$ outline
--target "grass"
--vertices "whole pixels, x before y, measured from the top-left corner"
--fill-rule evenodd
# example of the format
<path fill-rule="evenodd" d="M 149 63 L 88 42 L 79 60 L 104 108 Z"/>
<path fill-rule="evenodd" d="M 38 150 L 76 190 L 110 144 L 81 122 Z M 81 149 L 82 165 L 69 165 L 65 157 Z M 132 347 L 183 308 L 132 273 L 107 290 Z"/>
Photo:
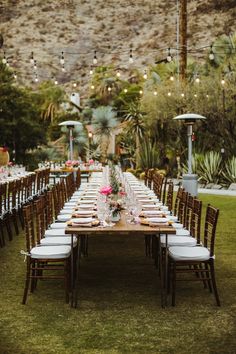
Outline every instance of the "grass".
<path fill-rule="evenodd" d="M 26 306 L 21 305 L 24 281 L 25 265 L 19 251 L 25 248 L 23 234 L 15 237 L 13 241 L 0 251 L 0 353 L 15 354 L 87 353 L 96 354 L 140 353 L 183 354 L 188 353 L 211 354 L 236 353 L 235 325 L 236 265 L 235 258 L 236 198 L 223 196 L 201 195 L 204 205 L 208 202 L 220 208 L 220 217 L 217 230 L 216 249 L 216 273 L 222 308 L 217 308 L 213 296 L 198 283 L 179 283 L 177 290 L 177 304 L 175 308 L 169 307 L 165 309 L 160 308 L 160 293 L 158 277 L 152 260 L 144 256 L 144 245 L 143 238 L 113 237 L 90 238 L 89 257 L 82 260 L 82 267 L 80 273 L 79 308 L 75 310 L 68 307 L 64 302 L 64 294 L 62 284 L 56 281 L 41 281 L 34 295 L 30 294 Z"/>

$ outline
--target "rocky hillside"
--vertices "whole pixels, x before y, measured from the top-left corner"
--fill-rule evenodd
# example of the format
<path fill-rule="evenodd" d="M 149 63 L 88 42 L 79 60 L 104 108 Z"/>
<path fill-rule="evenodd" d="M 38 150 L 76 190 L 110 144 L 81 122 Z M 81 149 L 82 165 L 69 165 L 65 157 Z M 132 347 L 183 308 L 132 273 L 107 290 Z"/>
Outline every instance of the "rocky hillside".
<path fill-rule="evenodd" d="M 166 57 L 168 47 L 176 48 L 176 21 L 177 15 L 176 0 L 51 0 L 1 0 L 0 5 L 0 31 L 4 39 L 4 44 L 0 54 L 5 50 L 9 63 L 18 73 L 19 80 L 24 83 L 30 83 L 34 77 L 33 73 L 34 69 L 30 61 L 31 52 L 34 52 L 39 80 L 56 77 L 60 83 L 71 84 L 75 81 L 85 86 L 89 79 L 89 68 L 93 63 L 94 51 L 97 51 L 98 64 L 108 64 L 113 63 L 116 67 L 128 69 L 130 49 L 132 47 L 134 62 L 131 66 L 145 69 L 146 65 Z M 188 0 L 188 47 L 193 48 L 208 45 L 219 35 L 235 31 L 236 5 L 235 0 Z M 65 64 L 65 71 L 63 71 L 60 62 L 61 52 L 64 52 Z"/>

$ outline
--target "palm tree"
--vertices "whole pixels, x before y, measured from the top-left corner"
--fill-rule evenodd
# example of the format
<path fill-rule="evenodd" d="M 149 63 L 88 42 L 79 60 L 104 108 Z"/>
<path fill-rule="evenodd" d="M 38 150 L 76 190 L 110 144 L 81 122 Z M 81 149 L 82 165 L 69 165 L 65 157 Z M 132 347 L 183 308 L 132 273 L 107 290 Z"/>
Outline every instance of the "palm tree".
<path fill-rule="evenodd" d="M 116 117 L 116 112 L 113 111 L 112 107 L 108 106 L 101 106 L 93 110 L 93 113 L 92 124 L 94 128 L 95 134 L 99 136 L 99 140 L 101 153 L 101 159 L 102 163 L 105 163 L 107 157 L 107 153 L 109 144 L 109 139 L 113 130 L 117 125 L 118 123 Z"/>
<path fill-rule="evenodd" d="M 140 148 L 140 144 L 141 140 L 144 136 L 145 130 L 145 125 L 144 118 L 145 112 L 141 111 L 139 103 L 137 101 L 135 102 L 131 102 L 127 108 L 126 110 L 126 114 L 124 118 L 128 123 L 127 131 L 128 135 L 129 133 L 134 135 L 136 140 L 136 162 L 138 165 L 138 159 Z"/>

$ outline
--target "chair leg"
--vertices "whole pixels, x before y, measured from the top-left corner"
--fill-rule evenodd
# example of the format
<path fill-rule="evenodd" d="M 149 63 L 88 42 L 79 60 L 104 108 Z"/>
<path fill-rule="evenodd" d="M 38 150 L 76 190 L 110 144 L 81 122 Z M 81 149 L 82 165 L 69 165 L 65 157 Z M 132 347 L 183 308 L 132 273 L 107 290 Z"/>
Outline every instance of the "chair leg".
<path fill-rule="evenodd" d="M 31 259 L 29 258 L 27 258 L 27 269 L 26 274 L 25 285 L 23 297 L 22 304 L 26 304 L 27 297 L 30 283 L 30 271 Z"/>
<path fill-rule="evenodd" d="M 175 306 L 176 294 L 176 265 L 177 264 L 173 263 L 172 276 L 172 306 Z"/>
<path fill-rule="evenodd" d="M 8 236 L 9 241 L 12 241 L 13 237 L 13 236 L 10 223 L 10 214 L 7 214 L 5 217 L 5 223 Z"/>
<path fill-rule="evenodd" d="M 215 297 L 217 305 L 217 306 L 221 306 L 219 297 L 217 288 L 216 284 L 215 275 L 214 264 L 212 261 L 210 264 L 210 270 L 212 282 L 213 290 Z"/>
<path fill-rule="evenodd" d="M 70 281 L 69 264 L 69 260 L 65 260 L 64 263 L 64 273 L 65 289 L 65 295 L 66 303 L 69 303 L 69 295 L 70 285 Z"/>
<path fill-rule="evenodd" d="M 12 211 L 12 216 L 11 214 L 13 222 L 16 234 L 18 235 L 19 234 L 19 230 L 17 220 L 17 212 L 14 208 Z"/>
<path fill-rule="evenodd" d="M 209 272 L 209 268 L 207 263 L 205 263 L 205 268 L 206 272 L 205 273 L 207 279 L 208 277 L 207 284 L 210 292 L 212 293 L 212 289 L 211 280 L 209 279 L 210 277 Z"/>
<path fill-rule="evenodd" d="M 3 224 L 2 220 L 0 220 L 0 247 L 4 247 L 5 245 L 5 239 L 4 235 Z"/>

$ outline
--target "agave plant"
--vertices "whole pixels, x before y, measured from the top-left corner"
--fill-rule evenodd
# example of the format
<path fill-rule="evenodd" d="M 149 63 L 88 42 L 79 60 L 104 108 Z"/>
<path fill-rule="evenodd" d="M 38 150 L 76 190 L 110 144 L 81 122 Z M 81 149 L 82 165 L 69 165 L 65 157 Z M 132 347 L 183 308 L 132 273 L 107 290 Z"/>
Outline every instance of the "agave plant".
<path fill-rule="evenodd" d="M 222 175 L 224 179 L 227 184 L 234 183 L 236 183 L 236 157 L 232 157 L 231 159 L 227 161 L 225 165 L 225 169 L 222 171 Z"/>
<path fill-rule="evenodd" d="M 199 171 L 200 179 L 206 183 L 213 183 L 217 184 L 219 182 L 221 175 L 221 166 L 222 158 L 220 154 L 218 152 L 210 151 L 205 154 L 204 158 L 200 163 L 200 167 Z"/>
<path fill-rule="evenodd" d="M 156 143 L 153 144 L 149 141 L 151 140 L 146 140 L 140 145 L 139 158 L 139 167 L 143 170 L 151 168 L 154 168 L 158 166 L 160 161 L 159 155 L 159 151 Z"/>
<path fill-rule="evenodd" d="M 202 163 L 204 159 L 204 155 L 203 154 L 195 153 L 193 157 L 192 158 L 192 172 L 195 174 L 200 175 L 201 173 L 201 163 Z M 188 171 L 188 165 L 184 163 L 182 166 L 182 169 L 183 173 L 187 173 Z"/>

